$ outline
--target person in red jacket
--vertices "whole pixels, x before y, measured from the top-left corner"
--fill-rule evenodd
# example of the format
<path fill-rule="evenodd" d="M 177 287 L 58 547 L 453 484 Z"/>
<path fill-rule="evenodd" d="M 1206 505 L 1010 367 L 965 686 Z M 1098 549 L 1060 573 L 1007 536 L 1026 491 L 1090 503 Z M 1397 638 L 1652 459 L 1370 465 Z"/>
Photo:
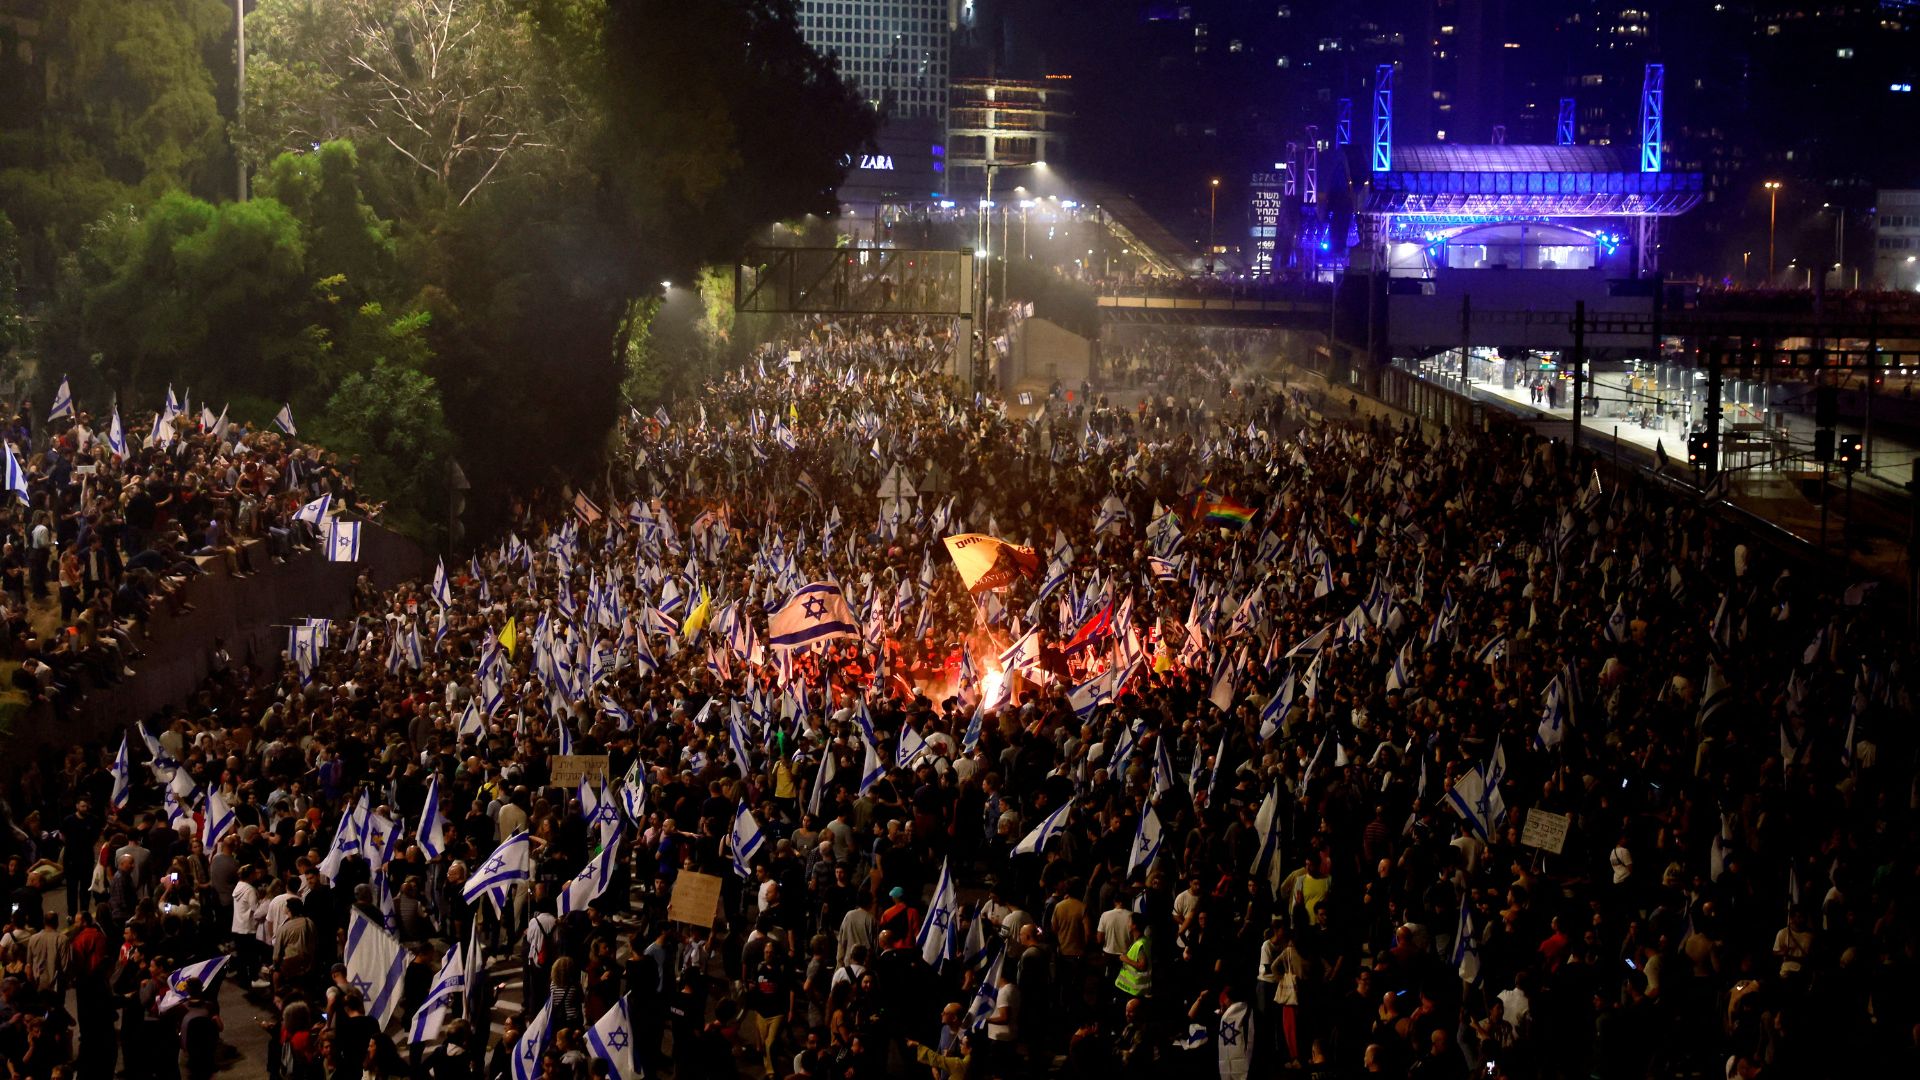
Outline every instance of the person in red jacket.
<path fill-rule="evenodd" d="M 911 948 L 919 937 L 921 913 L 906 902 L 903 888 L 896 886 L 888 893 L 892 903 L 879 916 L 878 927 L 882 932 L 892 931 L 894 935 L 894 948 Z"/>

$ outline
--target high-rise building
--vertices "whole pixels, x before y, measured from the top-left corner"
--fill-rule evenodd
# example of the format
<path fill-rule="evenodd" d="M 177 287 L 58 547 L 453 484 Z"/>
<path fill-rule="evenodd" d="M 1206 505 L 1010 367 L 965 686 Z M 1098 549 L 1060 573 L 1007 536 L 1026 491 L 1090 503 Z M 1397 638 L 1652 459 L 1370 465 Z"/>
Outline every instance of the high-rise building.
<path fill-rule="evenodd" d="M 842 76 L 887 119 L 932 120 L 944 130 L 949 110 L 950 38 L 960 16 L 961 0 L 797 0 L 798 16 L 803 39 L 817 51 L 837 58 Z"/>
<path fill-rule="evenodd" d="M 871 148 L 853 160 L 838 193 L 843 204 L 867 207 L 904 207 L 942 198 L 950 190 L 945 170 L 953 37 L 966 0 L 795 0 L 802 37 L 815 50 L 836 60 L 843 79 L 871 105 L 881 121 Z"/>
<path fill-rule="evenodd" d="M 1873 283 L 1881 288 L 1908 291 L 1920 291 L 1920 190 L 1883 190 L 1877 192 L 1873 216 L 1873 256 L 1872 271 Z"/>

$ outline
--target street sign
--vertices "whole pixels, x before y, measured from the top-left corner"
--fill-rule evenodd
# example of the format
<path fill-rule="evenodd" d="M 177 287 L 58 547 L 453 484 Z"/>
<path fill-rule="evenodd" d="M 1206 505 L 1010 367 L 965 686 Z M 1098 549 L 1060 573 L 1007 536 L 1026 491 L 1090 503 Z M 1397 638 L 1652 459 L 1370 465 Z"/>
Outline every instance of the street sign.
<path fill-rule="evenodd" d="M 918 493 L 911 481 L 904 476 L 900 466 L 896 463 L 880 483 L 877 495 L 881 500 L 898 500 L 915 498 Z"/>

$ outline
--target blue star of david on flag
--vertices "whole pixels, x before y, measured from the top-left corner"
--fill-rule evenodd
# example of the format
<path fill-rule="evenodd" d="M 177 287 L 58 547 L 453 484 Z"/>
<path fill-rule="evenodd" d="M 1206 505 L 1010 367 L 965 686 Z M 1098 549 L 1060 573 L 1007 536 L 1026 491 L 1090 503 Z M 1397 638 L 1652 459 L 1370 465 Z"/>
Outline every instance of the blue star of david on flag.
<path fill-rule="evenodd" d="M 857 636 L 858 627 L 840 586 L 832 582 L 813 582 L 800 587 L 769 620 L 767 644 L 780 648 L 792 648 L 838 637 Z"/>

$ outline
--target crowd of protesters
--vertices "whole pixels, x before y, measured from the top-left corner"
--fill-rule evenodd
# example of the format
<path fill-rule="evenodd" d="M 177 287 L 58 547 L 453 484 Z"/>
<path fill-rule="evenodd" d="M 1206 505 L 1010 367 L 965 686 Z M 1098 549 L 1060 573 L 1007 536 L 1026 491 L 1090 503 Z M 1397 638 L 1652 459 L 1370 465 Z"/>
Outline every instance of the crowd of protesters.
<path fill-rule="evenodd" d="M 201 560 L 220 559 L 236 577 L 255 572 L 245 540 L 269 539 L 265 557 L 279 561 L 304 548 L 308 535 L 291 517 L 318 493 L 330 493 L 342 509 L 367 517 L 379 510 L 358 500 L 354 478 L 357 465 L 269 428 L 263 429 L 174 402 L 156 413 L 128 417 L 123 429 L 117 407 L 106 416 L 72 407 L 63 387 L 59 414 L 41 419 L 30 400 L 9 411 L 6 437 L 21 471 L 0 515 L 0 656 L 22 662 L 10 680 L 15 689 L 64 711 L 90 689 L 132 677 L 148 621 L 156 610 L 190 611 L 180 591 L 186 580 L 203 572 Z"/>
<path fill-rule="evenodd" d="M 1692 500 L 1598 474 L 1560 444 L 1525 435 L 1333 423 L 1285 388 L 1248 388 L 1200 418 L 1120 408 L 1022 418 L 937 376 L 938 356 L 865 327 L 813 323 L 689 399 L 627 418 L 608 481 L 527 498 L 505 537 L 427 580 L 382 593 L 362 580 L 353 617 L 268 670 L 224 666 L 194 702 L 15 773 L 4 793 L 11 918 L 0 938 L 0 1055 L 18 1076 L 209 1076 L 240 1020 L 219 1008 L 244 993 L 266 1017 L 267 1059 L 234 1066 L 285 1080 L 351 1076 L 581 1080 L 602 1075 L 882 1077 L 1397 1075 L 1443 1077 L 1814 1076 L 1917 1069 L 1912 643 L 1872 588 L 1826 592 L 1729 532 Z M 1033 545 L 1039 570 L 1000 590 L 967 593 L 940 540 L 967 531 Z M 812 582 L 835 583 L 852 617 L 843 634 L 783 651 L 770 621 Z M 359 933 L 385 935 L 405 956 L 395 986 L 370 986 L 349 959 Z M 530 851 L 526 880 L 474 892 L 512 849 Z M 452 950 L 465 952 L 465 993 L 436 994 Z M 142 458 L 178 486 L 193 467 Z"/>

